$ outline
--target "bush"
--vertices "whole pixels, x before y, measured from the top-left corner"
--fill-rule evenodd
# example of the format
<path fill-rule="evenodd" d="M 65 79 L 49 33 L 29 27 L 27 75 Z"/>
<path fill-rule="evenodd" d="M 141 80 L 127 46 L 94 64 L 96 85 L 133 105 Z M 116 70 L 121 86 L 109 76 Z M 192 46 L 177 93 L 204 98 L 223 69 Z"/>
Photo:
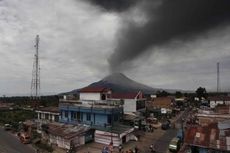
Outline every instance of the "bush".
<path fill-rule="evenodd" d="M 49 152 L 53 152 L 53 149 L 50 145 L 42 143 L 35 144 L 37 147 L 43 150 L 45 150 Z"/>

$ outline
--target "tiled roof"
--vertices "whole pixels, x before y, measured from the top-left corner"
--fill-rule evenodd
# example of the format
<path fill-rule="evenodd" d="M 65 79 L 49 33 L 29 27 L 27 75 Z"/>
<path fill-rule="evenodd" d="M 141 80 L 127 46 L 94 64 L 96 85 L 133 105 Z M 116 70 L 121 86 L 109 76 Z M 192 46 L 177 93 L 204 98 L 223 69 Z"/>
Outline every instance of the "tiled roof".
<path fill-rule="evenodd" d="M 86 87 L 84 88 L 83 88 L 79 91 L 81 92 L 88 93 L 92 93 L 97 92 L 98 93 L 99 92 L 100 93 L 109 91 L 109 89 L 104 87 Z"/>

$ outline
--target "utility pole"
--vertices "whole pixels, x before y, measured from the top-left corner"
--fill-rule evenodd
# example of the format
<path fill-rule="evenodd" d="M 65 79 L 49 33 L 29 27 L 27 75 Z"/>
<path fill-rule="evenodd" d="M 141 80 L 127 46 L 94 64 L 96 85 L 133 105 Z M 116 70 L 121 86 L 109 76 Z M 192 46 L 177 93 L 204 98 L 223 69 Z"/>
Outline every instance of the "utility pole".
<path fill-rule="evenodd" d="M 220 91 L 220 87 L 219 86 L 220 81 L 219 78 L 220 80 L 219 75 L 219 61 L 217 64 L 217 93 L 221 92 Z"/>
<path fill-rule="evenodd" d="M 35 100 L 41 99 L 40 98 L 40 70 L 39 55 L 39 44 L 40 38 L 39 40 L 39 35 L 37 35 L 35 39 L 35 43 L 34 48 L 35 46 L 35 52 L 33 66 L 32 76 L 31 87 L 31 98 Z"/>

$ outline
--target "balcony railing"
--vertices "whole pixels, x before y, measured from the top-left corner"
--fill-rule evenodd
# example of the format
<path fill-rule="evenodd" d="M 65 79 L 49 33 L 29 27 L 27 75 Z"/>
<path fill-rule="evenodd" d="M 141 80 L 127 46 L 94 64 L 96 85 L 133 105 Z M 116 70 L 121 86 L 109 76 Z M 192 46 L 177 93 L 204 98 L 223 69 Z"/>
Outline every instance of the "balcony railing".
<path fill-rule="evenodd" d="M 81 100 L 77 101 L 69 100 L 71 101 L 67 100 L 63 100 L 65 101 L 60 101 L 59 106 L 60 107 L 66 107 L 71 106 L 82 107 L 99 108 L 117 108 L 122 107 L 123 103 L 121 100 Z"/>

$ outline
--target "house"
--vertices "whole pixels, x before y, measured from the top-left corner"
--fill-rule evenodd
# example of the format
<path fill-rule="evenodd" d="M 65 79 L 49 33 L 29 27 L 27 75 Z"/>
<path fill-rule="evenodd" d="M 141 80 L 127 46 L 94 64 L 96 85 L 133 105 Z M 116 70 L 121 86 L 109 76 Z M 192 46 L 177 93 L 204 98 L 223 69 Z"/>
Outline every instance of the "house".
<path fill-rule="evenodd" d="M 70 149 L 70 146 L 73 145 L 76 147 L 83 145 L 91 141 L 93 141 L 93 132 L 94 131 L 90 130 L 90 127 L 83 125 L 76 125 L 78 126 L 72 125 L 68 125 L 57 123 L 49 123 L 45 125 L 47 126 L 43 126 L 42 135 L 43 139 L 46 139 L 50 145 L 55 145 L 61 148 L 66 149 Z"/>
<path fill-rule="evenodd" d="M 60 115 L 60 122 L 64 123 L 75 124 L 84 124 L 89 125 L 93 128 L 98 129 L 104 129 L 111 128 L 112 124 L 119 121 L 123 114 L 123 108 L 121 100 L 110 100 L 107 98 L 111 95 L 111 90 L 101 87 L 87 87 L 80 90 L 80 100 L 71 100 L 63 99 L 65 100 L 60 99 L 59 107 Z"/>
<path fill-rule="evenodd" d="M 143 94 L 140 90 L 139 92 L 127 93 L 113 93 L 111 94 L 109 99 L 116 100 L 121 100 L 125 103 L 123 105 L 124 111 L 124 113 L 132 113 L 137 111 L 144 110 L 145 108 L 145 100 L 147 99 L 145 99 Z"/>
<path fill-rule="evenodd" d="M 196 115 L 197 120 L 198 118 L 198 123 L 203 126 L 205 126 L 211 123 L 216 122 L 227 120 L 230 120 L 230 106 L 216 106 L 217 110 L 216 111 L 208 110 L 199 110 L 197 114 Z"/>
<path fill-rule="evenodd" d="M 84 87 L 86 88 L 82 88 L 80 91 L 80 100 L 106 100 L 109 96 L 110 98 L 111 92 L 111 90 L 107 88 L 103 87 Z"/>
<path fill-rule="evenodd" d="M 83 101 L 79 100 L 79 101 L 74 103 L 72 102 L 60 102 L 59 104 L 60 116 L 59 121 L 63 123 L 72 124 L 76 125 L 79 124 L 84 124 L 89 125 L 93 128 L 98 129 L 106 129 L 111 127 L 114 122 L 119 122 L 119 121 L 122 116 L 123 112 L 123 108 L 119 101 L 90 101 Z"/>
<path fill-rule="evenodd" d="M 210 97 L 208 98 L 209 102 L 210 108 L 214 108 L 218 105 L 224 105 L 222 104 L 229 105 L 230 105 L 230 96 L 212 96 L 214 97 Z"/>
<path fill-rule="evenodd" d="M 227 121 L 217 122 L 213 122 L 204 126 L 199 125 L 190 127 L 186 130 L 185 137 L 184 141 L 186 145 L 190 146 L 190 148 L 192 151 L 193 152 L 202 152 L 207 153 L 211 151 L 212 152 L 229 152 L 230 150 L 230 124 L 229 120 L 225 120 Z"/>
<path fill-rule="evenodd" d="M 174 102 L 174 98 L 170 97 L 158 97 L 154 98 L 150 101 L 147 102 L 147 109 L 154 112 L 154 114 L 162 115 L 163 114 L 171 114 L 173 109 L 172 105 L 173 107 L 175 100 Z"/>
<path fill-rule="evenodd" d="M 37 120 L 40 121 L 47 121 L 54 122 L 58 122 L 59 118 L 59 114 L 60 114 L 59 112 L 59 108 L 57 107 L 43 107 L 45 108 L 40 108 L 34 111 L 37 113 Z"/>
<path fill-rule="evenodd" d="M 59 112 L 59 108 L 57 107 L 42 107 L 44 108 L 39 108 L 36 110 L 35 111 L 37 115 L 37 118 L 35 120 L 37 128 L 37 132 L 40 133 L 41 133 L 42 125 L 45 124 L 52 122 L 57 122 L 59 121 L 59 117 L 60 113 Z"/>
<path fill-rule="evenodd" d="M 59 122 L 63 123 L 75 125 L 86 125 L 95 130 L 95 142 L 102 143 L 107 145 L 113 142 L 113 146 L 117 146 L 128 141 L 132 139 L 137 139 L 132 133 L 135 129 L 133 127 L 122 125 L 119 120 L 123 117 L 123 101 L 119 98 L 112 98 L 112 91 L 109 89 L 101 87 L 87 87 L 80 90 L 80 99 L 76 100 L 60 99 L 59 107 L 60 115 Z"/>
<path fill-rule="evenodd" d="M 95 142 L 107 145 L 109 145 L 112 141 L 113 145 L 114 146 L 118 146 L 127 142 L 131 140 L 133 140 L 137 141 L 137 137 L 134 134 L 134 128 L 126 125 L 116 124 L 111 128 L 112 129 L 106 131 L 98 130 L 95 131 Z"/>

